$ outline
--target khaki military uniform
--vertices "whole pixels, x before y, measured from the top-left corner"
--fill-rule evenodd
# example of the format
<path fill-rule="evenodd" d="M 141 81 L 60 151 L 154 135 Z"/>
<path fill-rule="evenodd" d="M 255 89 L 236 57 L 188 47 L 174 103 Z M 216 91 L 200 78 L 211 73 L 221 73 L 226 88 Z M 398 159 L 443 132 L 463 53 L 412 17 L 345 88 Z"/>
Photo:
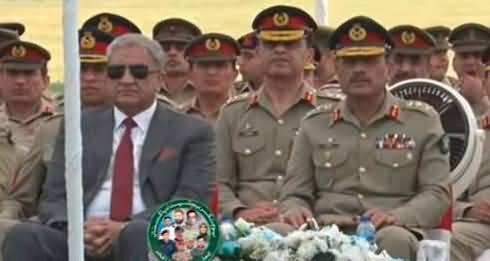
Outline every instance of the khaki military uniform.
<path fill-rule="evenodd" d="M 490 132 L 489 117 L 485 115 L 481 119 L 480 127 L 485 129 L 487 137 L 485 140 L 482 162 L 476 178 L 462 197 L 456 201 L 453 212 L 455 221 L 452 227 L 453 231 L 451 243 L 451 260 L 458 261 L 474 260 L 487 249 L 490 249 L 490 224 L 484 224 L 467 216 L 468 210 L 472 207 L 474 203 L 483 200 L 490 200 Z"/>
<path fill-rule="evenodd" d="M 50 103 L 43 99 L 41 101 L 41 105 L 38 111 L 27 119 L 25 120 L 16 119 L 8 114 L 6 103 L 0 106 L 0 119 L 6 122 L 6 126 L 11 130 L 12 134 L 12 139 L 16 147 L 17 147 L 26 154 L 32 146 L 34 137 L 42 124 L 48 117 L 52 116 L 55 112 L 55 107 Z"/>
<path fill-rule="evenodd" d="M 302 123 L 289 164 L 288 169 L 281 192 L 281 211 L 285 212 L 298 207 L 310 208 L 321 225 L 334 224 L 352 224 L 356 217 L 371 209 L 390 211 L 395 216 L 399 226 L 420 227 L 436 227 L 449 205 L 447 187 L 443 183 L 449 174 L 449 146 L 437 113 L 430 106 L 420 102 L 400 100 L 388 92 L 383 105 L 367 127 L 362 127 L 356 117 L 351 113 L 344 100 L 336 106 L 324 105 L 309 114 Z M 378 243 L 395 256 L 414 260 L 417 239 L 402 229 L 389 225 L 378 232 Z M 405 238 L 402 244 L 393 243 L 401 238 Z M 411 251 L 406 252 L 408 243 Z M 343 227 L 349 230 L 353 227 Z"/>
<path fill-rule="evenodd" d="M 240 80 L 242 81 L 238 81 L 234 82 L 231 90 L 232 92 L 232 96 L 235 96 L 250 92 L 254 92 L 255 91 L 252 86 L 248 81 Z"/>
<path fill-rule="evenodd" d="M 179 107 L 179 111 L 181 111 L 187 114 L 194 115 L 202 118 L 207 120 L 209 123 L 213 124 L 217 121 L 220 111 L 221 105 L 218 110 L 213 113 L 210 118 L 207 118 L 207 117 L 202 111 L 199 105 L 199 103 L 197 97 L 194 97 L 191 101 L 187 103 L 180 106 Z"/>
<path fill-rule="evenodd" d="M 15 163 L 17 171 L 7 180 L 2 180 L 2 188 L 0 196 L 0 245 L 3 244 L 5 236 L 12 227 L 20 222 L 37 214 L 37 208 L 42 186 L 46 176 L 48 162 L 50 161 L 53 153 L 56 139 L 62 117 L 62 114 L 56 114 L 48 119 L 40 128 L 39 132 L 35 135 L 34 143 L 30 151 L 20 160 Z M 0 255 L 0 261 L 4 259 Z M 0 150 L 4 148 L 3 145 Z"/>
<path fill-rule="evenodd" d="M 182 90 L 176 94 L 175 95 L 171 95 L 165 86 L 161 89 L 160 94 L 165 96 L 169 98 L 171 100 L 175 102 L 175 104 L 179 105 L 184 104 L 190 102 L 191 99 L 195 97 L 195 89 L 191 82 L 189 80 L 184 86 Z"/>
<path fill-rule="evenodd" d="M 220 194 L 220 205 L 225 216 L 232 217 L 234 211 L 240 208 L 254 208 L 258 202 L 276 202 L 279 197 L 279 193 L 294 139 L 297 134 L 300 121 L 308 112 L 321 104 L 338 102 L 337 98 L 324 95 L 319 95 L 311 88 L 304 86 L 302 92 L 297 101 L 289 110 L 279 117 L 275 117 L 272 111 L 271 102 L 263 91 L 241 95 L 233 98 L 223 107 L 221 114 L 216 124 L 217 142 L 217 150 L 218 170 L 217 177 Z"/>
<path fill-rule="evenodd" d="M 8 194 L 11 189 L 13 180 L 16 172 L 21 163 L 23 159 L 23 154 L 14 144 L 11 138 L 12 133 L 8 128 L 4 127 L 0 127 L 0 219 L 7 218 L 18 218 L 19 214 L 15 211 L 10 210 L 17 205 L 8 202 Z"/>

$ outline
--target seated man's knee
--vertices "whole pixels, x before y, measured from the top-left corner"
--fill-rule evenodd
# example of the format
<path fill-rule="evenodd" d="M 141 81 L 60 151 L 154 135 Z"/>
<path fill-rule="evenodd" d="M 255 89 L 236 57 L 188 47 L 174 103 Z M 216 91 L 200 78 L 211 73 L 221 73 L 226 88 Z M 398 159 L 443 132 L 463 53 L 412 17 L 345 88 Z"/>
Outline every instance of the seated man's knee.
<path fill-rule="evenodd" d="M 402 258 L 406 260 L 415 260 L 418 246 L 418 240 L 414 233 L 404 228 L 396 226 L 388 226 L 381 229 L 377 232 L 377 242 L 379 246 L 387 251 L 392 257 Z"/>
<path fill-rule="evenodd" d="M 125 242 L 124 241 L 132 242 L 137 239 L 141 238 L 146 239 L 146 235 L 148 224 L 148 222 L 143 220 L 136 220 L 128 223 L 122 230 L 119 237 L 119 241 Z"/>

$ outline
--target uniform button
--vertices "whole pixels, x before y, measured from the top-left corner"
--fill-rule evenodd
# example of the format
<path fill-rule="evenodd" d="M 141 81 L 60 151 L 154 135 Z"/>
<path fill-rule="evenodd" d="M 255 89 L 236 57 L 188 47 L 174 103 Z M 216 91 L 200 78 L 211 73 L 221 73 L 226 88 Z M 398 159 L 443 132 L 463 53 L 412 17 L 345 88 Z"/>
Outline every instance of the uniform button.
<path fill-rule="evenodd" d="M 285 123 L 283 119 L 279 119 L 278 121 L 277 119 L 277 123 L 281 125 L 283 125 Z"/>
<path fill-rule="evenodd" d="M 251 154 L 251 150 L 250 149 L 246 149 L 245 148 L 244 153 L 247 155 Z"/>
<path fill-rule="evenodd" d="M 279 203 L 278 200 L 276 200 L 276 199 L 271 202 L 275 205 L 277 205 Z"/>
<path fill-rule="evenodd" d="M 361 194 L 357 194 L 358 199 L 362 199 L 365 197 Z"/>
<path fill-rule="evenodd" d="M 399 166 L 399 164 L 397 163 L 393 163 L 393 167 L 396 168 L 400 167 Z"/>
<path fill-rule="evenodd" d="M 360 137 L 364 139 L 368 137 L 367 136 L 365 133 L 361 133 L 360 136 Z"/>
<path fill-rule="evenodd" d="M 323 165 L 327 168 L 331 168 L 332 166 L 330 162 L 327 162 Z"/>
<path fill-rule="evenodd" d="M 360 168 L 359 166 L 359 172 L 361 173 L 365 173 L 366 172 L 366 168 L 361 166 Z"/>
<path fill-rule="evenodd" d="M 275 150 L 275 152 L 274 152 L 277 157 L 278 155 L 278 157 L 282 155 L 282 151 L 280 150 Z"/>
<path fill-rule="evenodd" d="M 279 181 L 283 179 L 283 176 L 279 175 L 278 177 L 277 175 L 277 180 L 279 180 Z"/>

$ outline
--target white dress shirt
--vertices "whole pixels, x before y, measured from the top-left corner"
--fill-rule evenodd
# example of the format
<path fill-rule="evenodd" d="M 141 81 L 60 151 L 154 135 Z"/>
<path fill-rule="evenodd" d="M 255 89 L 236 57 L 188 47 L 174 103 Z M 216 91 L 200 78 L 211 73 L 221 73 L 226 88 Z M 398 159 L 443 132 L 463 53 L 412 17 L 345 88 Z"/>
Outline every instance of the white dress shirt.
<path fill-rule="evenodd" d="M 114 115 L 115 123 L 113 131 L 113 142 L 112 153 L 108 170 L 105 180 L 100 189 L 93 200 L 89 205 L 87 211 L 87 217 L 105 218 L 109 218 L 111 201 L 112 183 L 115 155 L 125 129 L 123 122 L 128 116 L 127 116 L 116 107 L 114 107 Z M 139 182 L 139 165 L 143 147 L 150 123 L 152 119 L 157 106 L 156 100 L 148 109 L 131 118 L 136 122 L 137 126 L 132 129 L 131 133 L 131 137 L 133 145 L 133 158 L 134 162 L 133 183 L 133 192 L 132 213 L 135 214 L 145 210 L 145 205 L 142 198 Z"/>

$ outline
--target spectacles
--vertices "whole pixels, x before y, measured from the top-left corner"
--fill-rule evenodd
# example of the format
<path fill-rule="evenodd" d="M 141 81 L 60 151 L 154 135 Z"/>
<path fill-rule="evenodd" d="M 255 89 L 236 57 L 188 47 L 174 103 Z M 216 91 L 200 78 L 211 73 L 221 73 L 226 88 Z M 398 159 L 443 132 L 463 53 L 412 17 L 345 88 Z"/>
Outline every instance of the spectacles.
<path fill-rule="evenodd" d="M 148 75 L 152 73 L 159 72 L 159 70 L 150 70 L 148 66 L 143 64 L 127 65 L 116 64 L 112 64 L 107 66 L 107 76 L 111 79 L 115 79 L 113 80 L 121 79 L 124 75 L 127 67 L 128 69 L 129 67 L 129 71 L 132 76 L 136 79 L 145 79 L 149 76 Z"/>

